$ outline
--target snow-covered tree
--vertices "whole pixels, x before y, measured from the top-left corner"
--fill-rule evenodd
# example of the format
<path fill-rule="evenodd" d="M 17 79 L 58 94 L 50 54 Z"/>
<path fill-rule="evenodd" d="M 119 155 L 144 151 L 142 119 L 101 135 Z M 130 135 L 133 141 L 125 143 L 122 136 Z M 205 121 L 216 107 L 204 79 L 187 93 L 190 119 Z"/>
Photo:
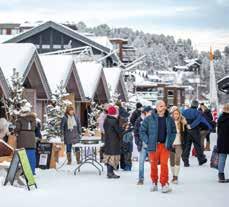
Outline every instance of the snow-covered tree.
<path fill-rule="evenodd" d="M 57 138 L 61 137 L 61 130 L 60 125 L 61 127 L 61 121 L 65 113 L 66 108 L 67 106 L 73 104 L 67 99 L 66 99 L 69 94 L 67 93 L 62 80 L 61 83 L 57 86 L 57 90 L 52 94 L 52 99 L 50 103 L 49 103 L 47 107 L 47 111 L 45 116 L 44 131 L 44 137 L 45 137 L 49 140 L 52 138 Z"/>
<path fill-rule="evenodd" d="M 95 102 L 92 102 L 89 108 L 88 109 L 88 127 L 89 131 L 94 131 L 97 127 L 97 119 L 102 110 L 102 107 Z"/>
<path fill-rule="evenodd" d="M 7 101 L 7 106 L 6 110 L 8 114 L 10 121 L 15 122 L 15 121 L 17 117 L 21 112 L 21 107 L 23 107 L 28 101 L 24 98 L 23 93 L 24 95 L 24 89 L 21 75 L 15 70 L 17 69 L 13 69 L 13 74 L 11 77 L 9 85 L 11 86 L 10 96 L 8 100 Z"/>

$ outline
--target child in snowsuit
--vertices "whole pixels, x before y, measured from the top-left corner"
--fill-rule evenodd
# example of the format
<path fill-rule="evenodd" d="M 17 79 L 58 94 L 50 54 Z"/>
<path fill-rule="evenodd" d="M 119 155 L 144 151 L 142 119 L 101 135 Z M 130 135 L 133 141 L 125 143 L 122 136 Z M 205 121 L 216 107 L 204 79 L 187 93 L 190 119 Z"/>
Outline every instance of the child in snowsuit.
<path fill-rule="evenodd" d="M 126 124 L 125 126 L 125 130 L 122 141 L 121 146 L 121 168 L 125 171 L 131 171 L 132 165 L 132 159 L 133 145 L 133 141 L 132 128 L 129 128 L 129 124 Z"/>

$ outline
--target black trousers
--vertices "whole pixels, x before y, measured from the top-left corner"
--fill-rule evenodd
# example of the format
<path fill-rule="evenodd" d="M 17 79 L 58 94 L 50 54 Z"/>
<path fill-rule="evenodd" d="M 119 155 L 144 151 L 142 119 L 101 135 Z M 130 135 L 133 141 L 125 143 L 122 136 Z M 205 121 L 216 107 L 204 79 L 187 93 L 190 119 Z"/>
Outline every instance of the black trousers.
<path fill-rule="evenodd" d="M 206 137 L 207 142 L 210 143 L 210 132 L 209 132 Z"/>
<path fill-rule="evenodd" d="M 185 139 L 184 146 L 184 148 L 182 156 L 183 161 L 185 164 L 189 164 L 189 159 L 192 143 L 193 143 L 197 153 L 197 157 L 200 164 L 205 158 L 205 155 L 204 155 L 202 147 L 201 148 L 200 132 L 198 128 L 194 128 L 196 129 L 187 130 L 187 135 Z"/>

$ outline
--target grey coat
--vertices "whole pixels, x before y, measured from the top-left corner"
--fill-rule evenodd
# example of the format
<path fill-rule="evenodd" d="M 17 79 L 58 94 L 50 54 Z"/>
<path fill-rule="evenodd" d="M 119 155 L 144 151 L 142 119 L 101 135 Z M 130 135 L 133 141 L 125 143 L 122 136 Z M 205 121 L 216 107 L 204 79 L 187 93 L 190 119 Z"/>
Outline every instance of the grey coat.
<path fill-rule="evenodd" d="M 76 122 L 76 126 L 74 126 L 73 130 L 69 130 L 68 127 L 68 118 L 66 114 L 62 119 L 61 124 L 61 129 L 64 139 L 64 143 L 67 144 L 74 144 L 80 141 L 81 133 L 81 125 L 79 120 L 77 116 L 75 115 L 74 115 Z"/>

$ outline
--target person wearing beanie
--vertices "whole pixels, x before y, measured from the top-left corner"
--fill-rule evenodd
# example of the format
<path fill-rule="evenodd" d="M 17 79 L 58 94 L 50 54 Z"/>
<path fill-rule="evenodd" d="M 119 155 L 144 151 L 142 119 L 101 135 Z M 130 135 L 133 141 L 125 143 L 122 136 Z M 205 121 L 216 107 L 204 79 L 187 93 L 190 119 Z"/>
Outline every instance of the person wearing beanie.
<path fill-rule="evenodd" d="M 201 124 L 206 126 L 208 128 L 209 132 L 212 128 L 211 126 L 203 116 L 201 112 L 198 109 L 199 104 L 197 100 L 193 100 L 191 104 L 191 108 L 184 110 L 182 114 L 185 118 L 187 121 L 187 135 L 183 153 L 182 156 L 183 161 L 185 167 L 189 167 L 189 157 L 192 144 L 193 143 L 197 154 L 197 158 L 200 166 L 207 162 L 207 160 L 203 152 L 201 145 L 200 135 L 200 131 L 199 127 Z"/>
<path fill-rule="evenodd" d="M 136 108 L 133 112 L 130 119 L 130 124 L 131 122 L 132 126 L 135 126 L 135 123 L 137 119 L 141 116 L 141 112 L 142 108 L 143 107 L 141 103 L 138 102 L 136 105 Z"/>
<path fill-rule="evenodd" d="M 107 111 L 107 116 L 105 119 L 103 127 L 104 127 L 104 132 L 105 140 L 104 138 L 105 143 L 104 150 L 104 160 L 103 160 L 107 167 L 107 178 L 112 179 L 116 179 L 121 177 L 119 176 L 114 173 L 114 169 L 117 169 L 118 166 L 120 161 L 121 143 L 122 136 L 123 130 L 119 125 L 118 118 L 118 111 L 116 107 L 114 106 L 110 106 Z"/>
<path fill-rule="evenodd" d="M 36 160 L 36 151 L 35 153 L 36 145 L 35 131 L 36 125 L 36 114 L 31 112 L 31 109 L 32 107 L 30 103 L 24 103 L 26 104 L 21 107 L 21 112 L 19 116 L 17 117 L 16 124 L 15 132 L 17 139 L 17 148 L 25 148 L 30 164 L 33 174 L 35 174 Z"/>
<path fill-rule="evenodd" d="M 220 115 L 218 121 L 217 140 L 217 150 L 219 154 L 218 174 L 218 181 L 221 183 L 228 183 L 229 181 L 229 179 L 225 179 L 225 175 L 224 172 L 227 156 L 229 153 L 229 141 L 228 137 L 229 133 L 229 103 L 228 103 L 224 105 L 222 115 Z"/>
<path fill-rule="evenodd" d="M 174 184 L 178 184 L 178 179 L 180 168 L 180 163 L 182 151 L 184 145 L 185 137 L 185 131 L 187 122 L 183 116 L 182 116 L 180 111 L 178 107 L 177 106 L 173 106 L 170 111 L 170 113 L 175 123 L 177 132 L 176 137 L 173 143 L 173 148 L 170 152 L 170 168 L 172 172 L 173 176 L 173 178 L 171 182 Z"/>
<path fill-rule="evenodd" d="M 146 144 L 142 142 L 139 131 L 142 123 L 144 119 L 150 115 L 151 115 L 152 111 L 152 107 L 148 106 L 144 107 L 143 109 L 140 117 L 136 120 L 134 128 L 134 135 L 135 143 L 137 147 L 139 154 L 139 169 L 138 180 L 137 185 L 143 185 L 144 183 L 144 164 L 146 159 L 148 155 L 147 150 L 147 146 Z"/>

